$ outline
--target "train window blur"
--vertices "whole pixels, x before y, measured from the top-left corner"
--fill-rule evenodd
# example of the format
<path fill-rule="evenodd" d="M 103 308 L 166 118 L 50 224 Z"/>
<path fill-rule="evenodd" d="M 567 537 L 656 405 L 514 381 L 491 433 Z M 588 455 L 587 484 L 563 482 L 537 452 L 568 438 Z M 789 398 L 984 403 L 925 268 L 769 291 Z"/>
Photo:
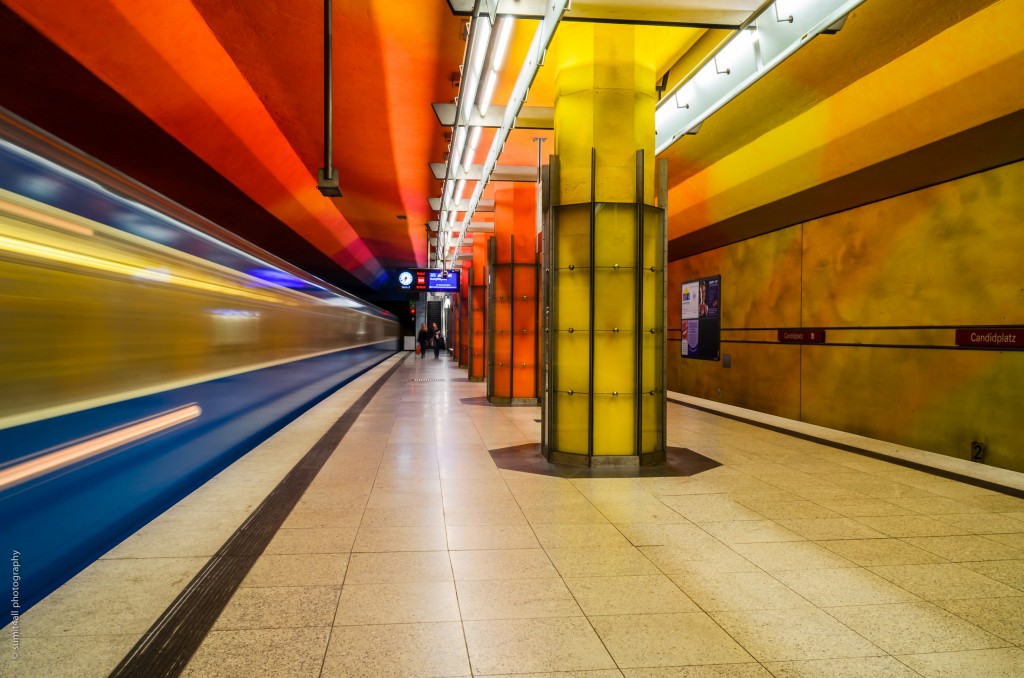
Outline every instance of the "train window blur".
<path fill-rule="evenodd" d="M 8 138 L 0 109 L 0 279 L 3 297 L 0 333 L 0 429 L 127 397 L 271 364 L 375 343 L 397 342 L 398 324 L 392 316 L 322 282 L 235 248 L 121 196 L 94 178 L 86 178 L 21 148 Z"/>

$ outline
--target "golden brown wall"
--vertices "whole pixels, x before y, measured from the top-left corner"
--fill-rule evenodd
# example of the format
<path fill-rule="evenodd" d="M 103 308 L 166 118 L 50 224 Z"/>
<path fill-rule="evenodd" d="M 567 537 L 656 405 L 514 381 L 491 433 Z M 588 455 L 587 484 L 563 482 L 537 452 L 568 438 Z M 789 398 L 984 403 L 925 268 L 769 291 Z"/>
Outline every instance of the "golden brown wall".
<path fill-rule="evenodd" d="M 971 440 L 986 442 L 988 464 L 1024 471 L 1024 352 L 954 349 L 954 326 L 1024 324 L 1024 163 L 1018 163 L 795 226 L 720 249 L 670 263 L 669 284 L 669 340 L 679 337 L 680 284 L 694 276 L 722 275 L 722 353 L 732 355 L 732 366 L 680 358 L 678 342 L 669 343 L 668 388 L 697 396 L 967 459 Z M 827 346 L 780 345 L 776 341 L 777 328 L 827 327 Z"/>

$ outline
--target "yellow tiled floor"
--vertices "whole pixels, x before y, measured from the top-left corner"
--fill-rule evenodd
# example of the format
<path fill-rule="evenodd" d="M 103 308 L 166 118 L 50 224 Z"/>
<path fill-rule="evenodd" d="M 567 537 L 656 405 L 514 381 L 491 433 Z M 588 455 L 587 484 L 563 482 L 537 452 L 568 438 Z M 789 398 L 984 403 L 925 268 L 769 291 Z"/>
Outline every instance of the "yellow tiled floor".
<path fill-rule="evenodd" d="M 409 358 L 370 403 L 233 598 L 185 672 L 189 676 L 322 676 L 542 676 L 568 678 L 740 678 L 1024 676 L 1024 501 L 676 405 L 669 406 L 669 444 L 689 448 L 723 464 L 690 478 L 564 479 L 498 469 L 487 449 L 539 441 L 538 408 L 499 408 L 482 405 L 483 385 L 470 383 L 450 362 Z M 167 604 L 169 580 L 186 582 L 212 546 L 205 535 L 161 545 L 141 534 L 112 551 L 107 569 L 133 559 L 168 567 L 159 590 L 140 596 L 123 595 L 123 619 L 88 629 L 73 582 L 24 617 L 23 657 L 36 651 L 37 663 L 0 660 L 2 675 L 106 675 L 153 616 L 149 608 Z M 233 489 L 205 491 L 225 498 L 210 524 L 222 532 L 232 525 Z M 180 532 L 186 514 L 203 521 L 206 504 L 159 519 Z M 236 504 L 250 506 L 253 500 L 242 492 Z M 32 635 L 33 621 L 50 629 Z M 53 666 L 77 667 L 54 674 Z"/>

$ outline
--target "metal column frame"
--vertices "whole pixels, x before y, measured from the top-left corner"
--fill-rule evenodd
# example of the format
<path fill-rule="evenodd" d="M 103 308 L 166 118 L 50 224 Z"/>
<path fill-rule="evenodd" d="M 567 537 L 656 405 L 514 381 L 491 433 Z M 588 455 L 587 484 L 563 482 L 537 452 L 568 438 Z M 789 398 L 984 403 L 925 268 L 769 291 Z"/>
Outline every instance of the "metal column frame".
<path fill-rule="evenodd" d="M 663 158 L 656 161 L 656 178 L 657 206 L 661 209 L 660 228 L 660 234 L 662 250 L 661 264 L 662 274 L 662 286 L 661 349 L 662 353 L 661 368 L 661 408 L 662 412 L 661 427 L 661 450 L 667 454 L 667 336 L 666 330 L 668 321 L 668 219 L 667 215 L 668 201 L 668 160 Z"/>
<path fill-rule="evenodd" d="M 485 310 L 486 325 L 485 349 L 485 365 L 486 391 L 488 399 L 494 396 L 494 381 L 495 363 L 494 338 L 496 319 L 497 314 L 493 312 L 496 307 L 496 290 L 497 282 L 495 273 L 497 268 L 497 235 L 488 239 L 487 246 L 487 266 L 486 273 L 487 295 L 487 304 L 486 309 L 492 311 L 488 314 Z"/>
<path fill-rule="evenodd" d="M 468 342 L 467 351 L 469 379 L 472 381 L 476 378 L 474 371 L 474 335 L 475 327 L 474 298 L 475 296 L 473 283 L 474 273 L 472 264 L 468 269 L 469 294 L 468 299 L 469 306 L 468 311 Z"/>
<path fill-rule="evenodd" d="M 514 234 L 510 236 L 510 250 L 511 254 L 510 261 L 510 286 L 509 290 L 510 300 L 510 332 L 509 383 L 509 396 L 510 402 L 515 402 L 514 390 L 515 342 L 515 327 L 514 323 L 515 313 L 515 267 L 516 269 L 515 259 Z"/>
<path fill-rule="evenodd" d="M 635 153 L 636 165 L 636 244 L 634 277 L 635 291 L 634 297 L 635 307 L 634 327 L 635 359 L 635 427 L 634 432 L 635 454 L 642 457 L 643 451 L 642 437 L 643 414 L 643 334 L 644 268 L 643 264 L 645 211 L 644 196 L 644 150 L 639 148 Z"/>
<path fill-rule="evenodd" d="M 589 291 L 589 358 L 588 411 L 588 457 L 593 458 L 594 454 L 594 411 L 595 337 L 596 332 L 595 323 L 596 238 L 596 149 L 592 146 L 591 161 L 590 229 Z"/>
<path fill-rule="evenodd" d="M 558 413 L 557 403 L 558 381 L 554 365 L 557 359 L 557 343 L 555 337 L 559 329 L 554 326 L 558 308 L 556 290 L 558 283 L 558 258 L 554 244 L 557 240 L 558 219 L 556 209 L 559 203 L 560 189 L 560 161 L 558 155 L 550 155 L 547 169 L 544 195 L 548 204 L 547 221 L 543 230 L 543 251 L 545 260 L 544 309 L 544 371 L 545 388 L 543 396 L 542 419 L 542 449 L 545 456 L 550 460 L 558 438 L 552 439 L 552 432 L 557 430 Z"/>

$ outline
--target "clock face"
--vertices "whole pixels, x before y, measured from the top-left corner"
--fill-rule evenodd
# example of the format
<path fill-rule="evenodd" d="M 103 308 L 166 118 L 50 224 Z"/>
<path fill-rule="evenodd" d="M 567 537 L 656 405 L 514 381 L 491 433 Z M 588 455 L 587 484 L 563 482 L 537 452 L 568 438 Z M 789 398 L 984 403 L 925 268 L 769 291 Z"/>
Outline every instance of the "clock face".
<path fill-rule="evenodd" d="M 412 273 L 408 271 L 402 271 L 399 275 L 398 279 L 400 284 L 403 286 L 408 286 L 412 284 L 414 277 Z"/>

